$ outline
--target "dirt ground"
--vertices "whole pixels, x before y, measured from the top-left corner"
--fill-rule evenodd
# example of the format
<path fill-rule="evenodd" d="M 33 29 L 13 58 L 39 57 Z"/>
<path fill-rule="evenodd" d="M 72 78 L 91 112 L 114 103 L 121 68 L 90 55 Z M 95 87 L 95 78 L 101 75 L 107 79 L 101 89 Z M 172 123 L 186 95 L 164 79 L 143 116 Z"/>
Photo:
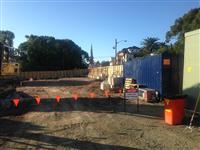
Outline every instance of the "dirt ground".
<path fill-rule="evenodd" d="M 187 119 L 184 125 L 171 126 L 164 123 L 163 114 L 163 103 L 147 103 L 140 101 L 139 112 L 137 112 L 136 101 L 128 101 L 126 107 L 126 112 L 124 112 L 124 108 L 123 99 L 118 96 L 120 95 L 111 93 L 111 98 L 106 98 L 103 92 L 99 90 L 99 86 L 100 82 L 91 80 L 86 78 L 64 78 L 66 79 L 54 80 L 47 80 L 27 81 L 23 83 L 23 86 L 17 88 L 17 92 L 10 96 L 9 98 L 23 98 L 18 107 L 14 107 L 10 101 L 3 102 L 1 99 L 0 122 L 0 149 L 48 149 L 52 150 L 57 149 L 67 149 L 72 150 L 76 149 L 91 150 L 95 149 L 104 150 L 110 149 L 117 150 L 132 150 L 136 149 L 143 150 L 153 149 L 164 150 L 200 150 L 200 124 L 196 124 L 191 132 L 188 130 L 184 130 L 189 121 Z M 34 99 L 35 95 L 41 97 L 41 102 L 38 106 Z M 79 96 L 77 101 L 73 100 L 71 96 L 76 92 Z M 88 98 L 88 92 L 95 92 L 95 98 Z M 55 100 L 55 96 L 61 96 L 61 100 L 59 104 Z"/>

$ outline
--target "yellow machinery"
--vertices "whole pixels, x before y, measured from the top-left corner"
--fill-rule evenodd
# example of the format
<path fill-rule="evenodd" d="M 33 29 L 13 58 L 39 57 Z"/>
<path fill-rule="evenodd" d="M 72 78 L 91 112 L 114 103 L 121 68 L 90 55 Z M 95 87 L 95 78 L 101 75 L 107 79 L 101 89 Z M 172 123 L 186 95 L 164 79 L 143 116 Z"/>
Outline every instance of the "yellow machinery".
<path fill-rule="evenodd" d="M 12 59 L 10 55 L 11 51 L 13 48 L 1 43 L 0 44 L 0 74 L 1 76 L 10 75 L 18 75 L 20 70 L 20 67 L 19 63 L 14 63 L 16 62 L 12 61 Z"/>
<path fill-rule="evenodd" d="M 6 97 L 10 92 L 15 91 L 16 86 L 19 84 L 19 79 L 17 75 L 19 74 L 19 64 L 17 63 L 11 62 L 12 58 L 11 58 L 10 54 L 12 47 L 10 47 L 4 44 L 0 43 L 0 97 Z"/>
<path fill-rule="evenodd" d="M 20 67 L 19 63 L 2 63 L 1 75 L 18 75 L 20 71 Z"/>

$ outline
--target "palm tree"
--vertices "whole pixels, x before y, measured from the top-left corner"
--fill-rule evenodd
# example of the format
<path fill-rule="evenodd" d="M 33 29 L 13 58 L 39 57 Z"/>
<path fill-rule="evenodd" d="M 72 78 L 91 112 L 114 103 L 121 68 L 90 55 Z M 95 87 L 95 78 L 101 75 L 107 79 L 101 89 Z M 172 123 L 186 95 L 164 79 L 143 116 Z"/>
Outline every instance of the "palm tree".
<path fill-rule="evenodd" d="M 160 40 L 158 38 L 152 37 L 147 37 L 147 38 L 143 40 L 141 44 L 143 47 L 143 49 L 149 51 L 150 53 L 154 52 L 158 50 L 160 46 L 160 42 L 157 42 Z"/>

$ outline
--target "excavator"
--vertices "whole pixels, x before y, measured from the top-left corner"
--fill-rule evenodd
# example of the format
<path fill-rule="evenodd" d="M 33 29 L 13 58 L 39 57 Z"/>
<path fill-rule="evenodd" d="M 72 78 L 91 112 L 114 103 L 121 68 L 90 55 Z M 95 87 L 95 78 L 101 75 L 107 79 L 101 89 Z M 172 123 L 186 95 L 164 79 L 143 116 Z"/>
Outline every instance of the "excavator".
<path fill-rule="evenodd" d="M 2 43 L 0 43 L 0 99 L 6 97 L 10 93 L 14 91 L 15 91 L 16 87 L 19 83 L 19 80 L 18 75 L 20 71 L 20 67 L 19 63 L 14 62 L 14 60 L 10 54 L 13 47 L 11 47 Z"/>

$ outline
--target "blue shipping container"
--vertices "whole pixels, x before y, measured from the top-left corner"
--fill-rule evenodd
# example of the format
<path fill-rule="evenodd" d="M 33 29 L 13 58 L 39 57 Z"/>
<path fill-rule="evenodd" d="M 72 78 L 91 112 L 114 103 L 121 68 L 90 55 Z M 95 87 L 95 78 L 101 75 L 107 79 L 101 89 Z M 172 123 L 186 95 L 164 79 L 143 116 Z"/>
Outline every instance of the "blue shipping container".
<path fill-rule="evenodd" d="M 127 78 L 132 78 L 136 79 L 137 83 L 145 85 L 160 92 L 161 96 L 163 92 L 162 85 L 162 55 L 155 55 L 153 56 L 149 56 L 140 58 L 136 58 L 133 60 L 129 62 L 124 63 L 124 77 Z"/>

